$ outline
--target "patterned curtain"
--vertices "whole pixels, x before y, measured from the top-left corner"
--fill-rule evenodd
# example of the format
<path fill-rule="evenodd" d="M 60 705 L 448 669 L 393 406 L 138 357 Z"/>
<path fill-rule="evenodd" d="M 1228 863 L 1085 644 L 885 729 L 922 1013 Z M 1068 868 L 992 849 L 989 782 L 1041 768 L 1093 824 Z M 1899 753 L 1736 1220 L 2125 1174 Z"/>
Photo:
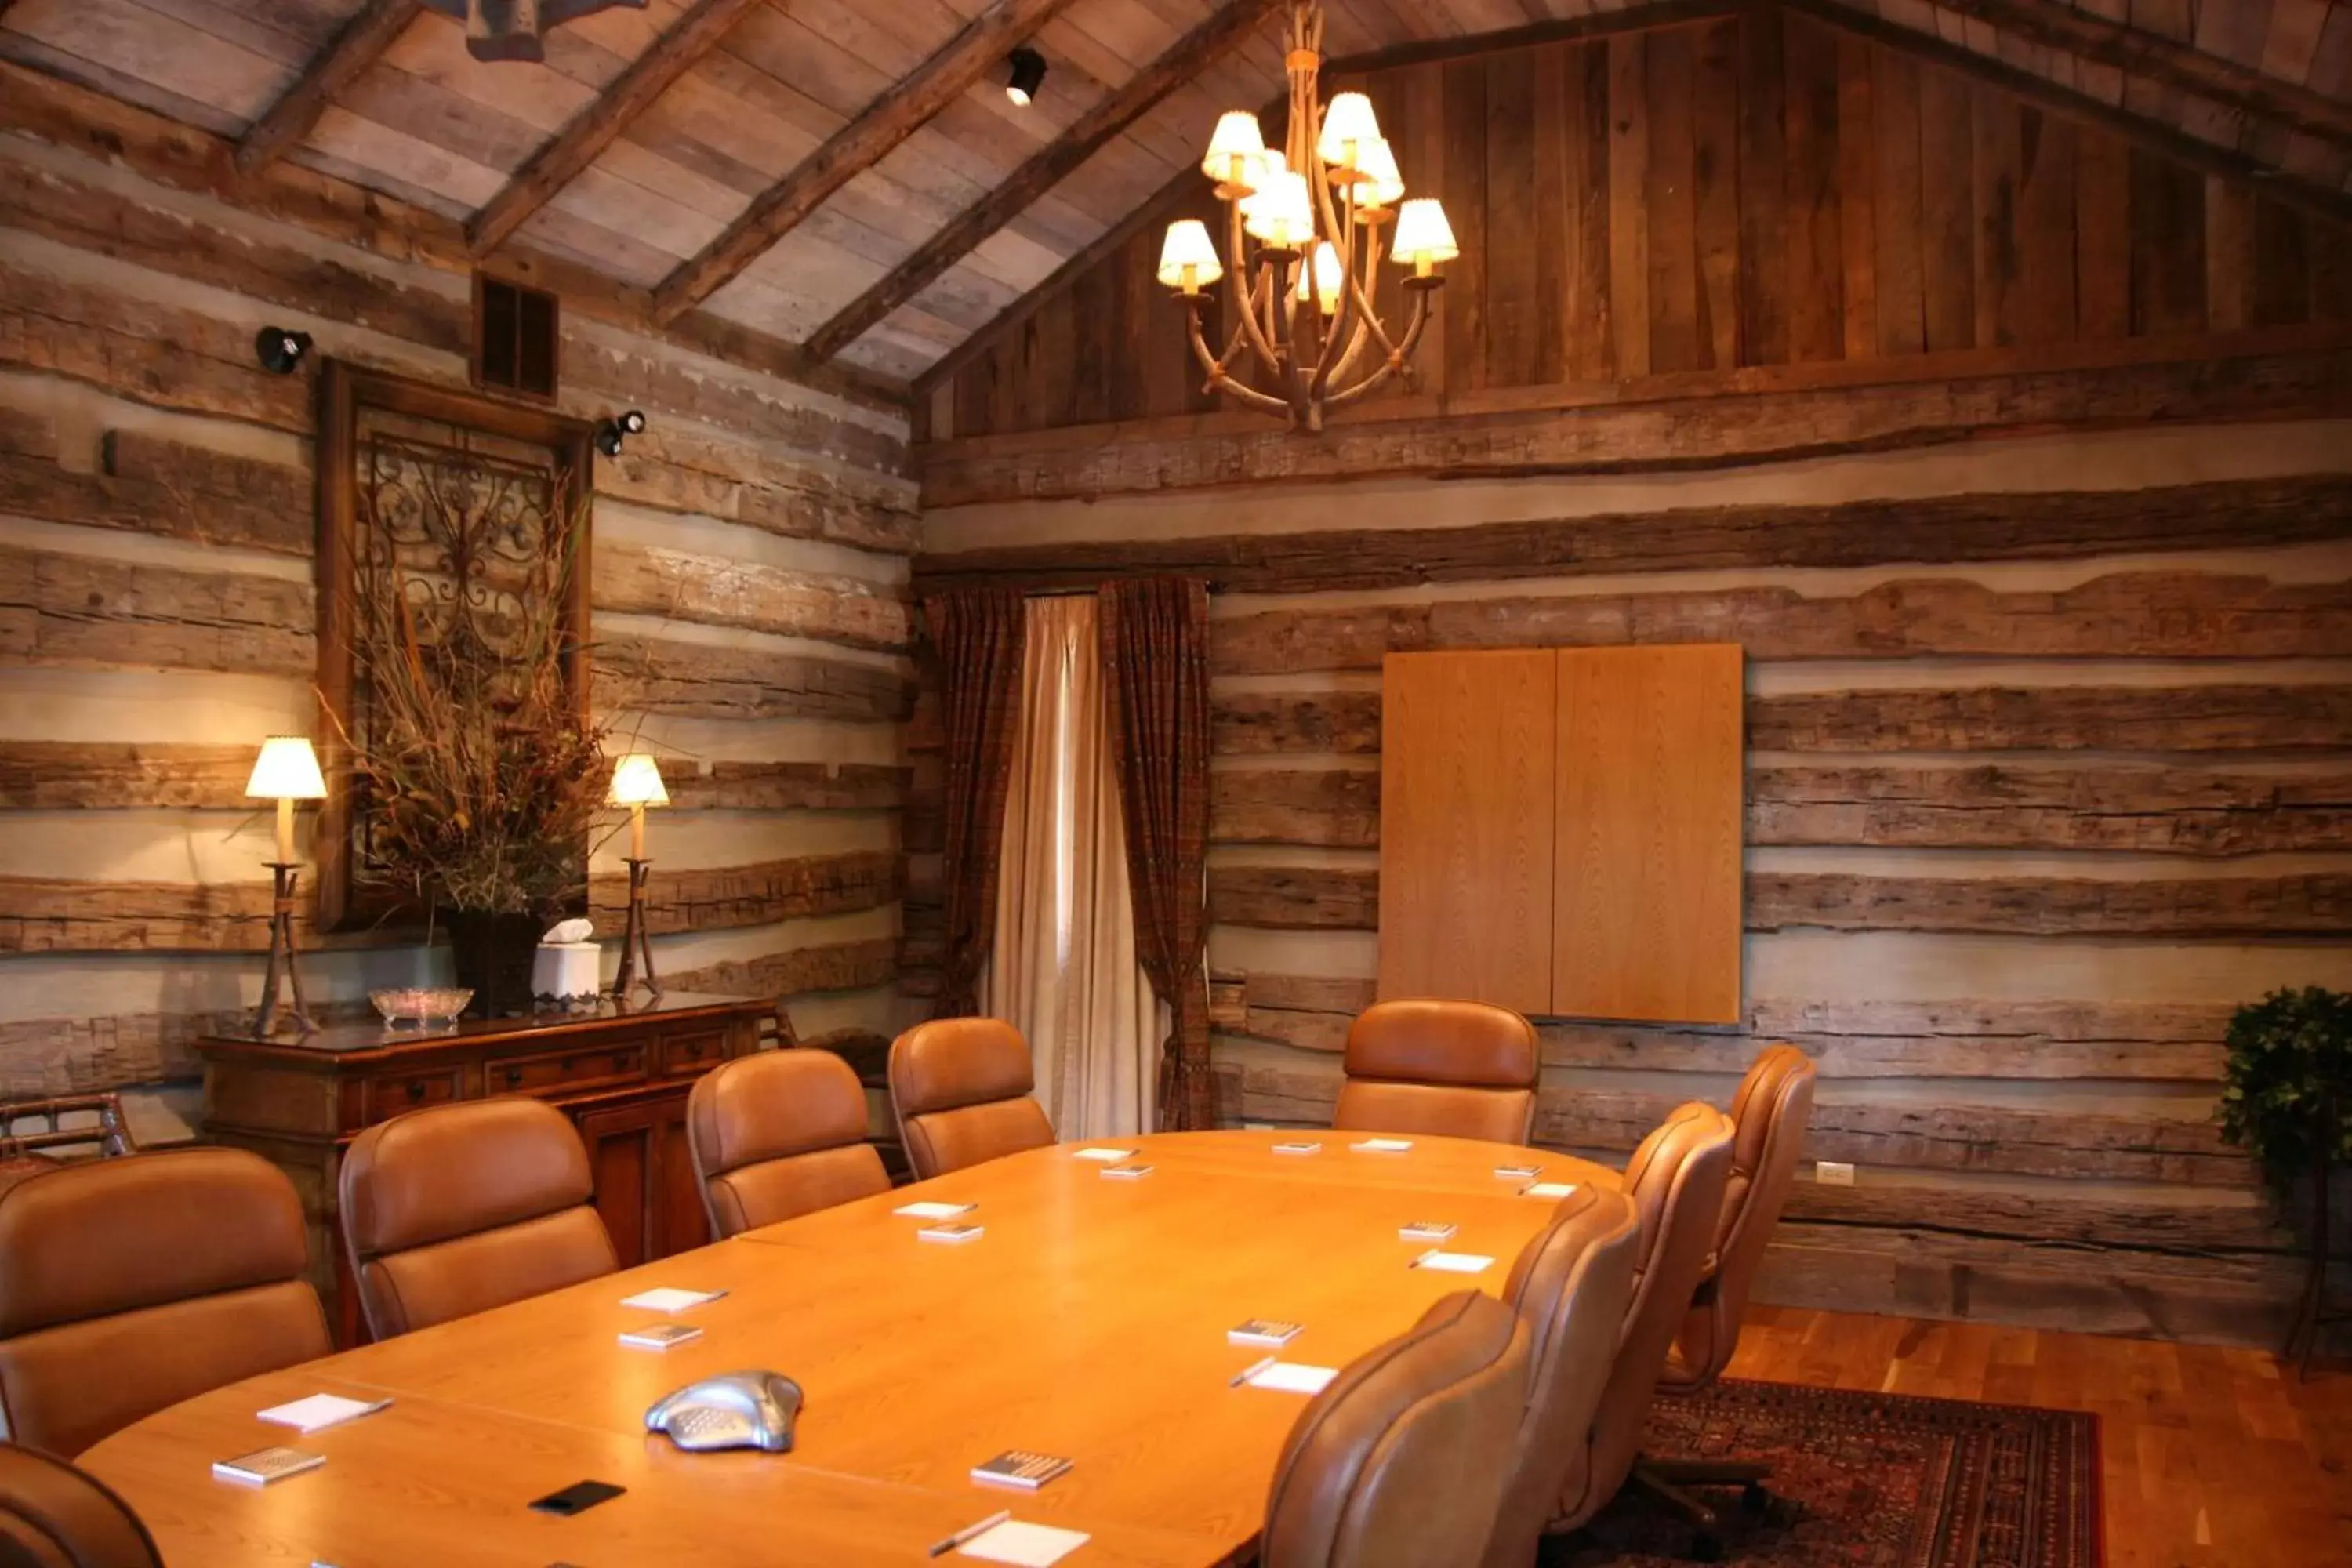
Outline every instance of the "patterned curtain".
<path fill-rule="evenodd" d="M 1162 1048 L 1157 1100 L 1160 1124 L 1169 1131 L 1213 1127 L 1215 1121 L 1204 971 L 1207 922 L 1204 875 L 1209 808 L 1210 718 L 1206 585 L 1197 579 L 1161 578 L 1107 584 L 1100 594 L 1100 633 L 1112 751 L 1118 771 L 1139 957 L 1156 992 L 1172 1011 L 1173 1031 Z"/>
<path fill-rule="evenodd" d="M 941 679 L 944 770 L 943 837 L 944 953 L 935 1017 L 970 1016 L 977 1009 L 977 985 L 992 940 L 1001 843 L 1024 637 L 1024 600 L 1020 592 L 999 588 L 957 589 L 925 598 L 924 606 Z"/>

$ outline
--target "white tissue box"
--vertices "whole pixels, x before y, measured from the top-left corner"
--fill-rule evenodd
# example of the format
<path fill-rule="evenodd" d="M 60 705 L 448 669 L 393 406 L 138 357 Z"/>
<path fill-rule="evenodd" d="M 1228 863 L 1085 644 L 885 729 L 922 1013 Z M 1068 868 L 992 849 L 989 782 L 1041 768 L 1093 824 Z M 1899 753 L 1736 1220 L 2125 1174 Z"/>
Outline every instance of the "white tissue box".
<path fill-rule="evenodd" d="M 593 996 L 601 990 L 600 946 L 593 942 L 554 943 L 541 942 L 535 950 L 531 983 L 533 995 L 567 1001 Z"/>

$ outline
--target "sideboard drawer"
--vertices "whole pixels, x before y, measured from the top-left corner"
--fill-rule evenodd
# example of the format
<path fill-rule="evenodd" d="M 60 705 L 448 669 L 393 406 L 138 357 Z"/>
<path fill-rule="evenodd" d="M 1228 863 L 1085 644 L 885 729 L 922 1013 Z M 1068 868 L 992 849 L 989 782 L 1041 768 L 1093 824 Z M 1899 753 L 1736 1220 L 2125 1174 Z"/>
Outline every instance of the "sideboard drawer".
<path fill-rule="evenodd" d="M 463 1068 L 453 1065 L 431 1068 L 412 1068 L 394 1073 L 378 1075 L 365 1079 L 361 1124 L 369 1126 L 418 1108 L 451 1102 L 464 1098 Z"/>
<path fill-rule="evenodd" d="M 723 1030 L 686 1034 L 665 1035 L 659 1042 L 660 1071 L 663 1076 L 698 1075 L 727 1058 L 728 1036 Z"/>
<path fill-rule="evenodd" d="M 646 1075 L 646 1043 L 639 1041 L 605 1047 L 577 1047 L 566 1051 L 491 1058 L 483 1065 L 485 1094 L 547 1094 L 644 1079 Z"/>

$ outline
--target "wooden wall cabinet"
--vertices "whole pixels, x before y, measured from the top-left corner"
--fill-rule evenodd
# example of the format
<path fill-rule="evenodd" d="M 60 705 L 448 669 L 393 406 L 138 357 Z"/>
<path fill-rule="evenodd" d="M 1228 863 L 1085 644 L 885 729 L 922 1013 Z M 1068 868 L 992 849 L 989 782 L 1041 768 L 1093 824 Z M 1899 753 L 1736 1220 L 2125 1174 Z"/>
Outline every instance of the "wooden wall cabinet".
<path fill-rule="evenodd" d="M 1487 1000 L 1527 1014 L 1666 1022 L 1736 1023 L 1740 1016 L 1743 655 L 1736 644 L 1392 655 L 1383 664 L 1379 993 L 1383 997 L 1441 996 Z"/>
<path fill-rule="evenodd" d="M 469 1022 L 429 1035 L 399 1035 L 368 1024 L 332 1027 L 297 1039 L 205 1037 L 195 1047 L 206 1063 L 205 1137 L 214 1142 L 253 1150 L 288 1172 L 303 1203 L 310 1237 L 312 1274 L 341 1345 L 365 1339 L 338 1224 L 338 1184 L 343 1151 L 361 1131 L 414 1108 L 505 1094 L 525 1094 L 546 1100 L 570 1115 L 589 1150 L 599 1208 L 625 1268 L 707 1243 L 708 1224 L 686 1137 L 686 1108 L 694 1080 L 720 1062 L 759 1049 L 761 1026 L 778 1012 L 775 1000 L 673 994 L 622 1012 L 608 1004 L 597 1014 Z"/>

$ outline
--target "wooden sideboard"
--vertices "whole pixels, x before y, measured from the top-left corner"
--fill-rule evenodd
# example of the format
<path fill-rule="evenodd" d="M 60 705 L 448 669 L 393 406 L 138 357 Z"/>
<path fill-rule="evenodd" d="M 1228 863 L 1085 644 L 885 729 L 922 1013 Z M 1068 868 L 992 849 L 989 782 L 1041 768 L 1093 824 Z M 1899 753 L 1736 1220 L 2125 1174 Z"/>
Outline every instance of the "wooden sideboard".
<path fill-rule="evenodd" d="M 779 1016 L 776 1000 L 674 994 L 639 1005 L 604 1004 L 597 1011 L 464 1023 L 424 1034 L 354 1024 L 274 1040 L 207 1036 L 195 1047 L 205 1062 L 205 1135 L 209 1142 L 253 1150 L 287 1172 L 301 1197 L 310 1229 L 312 1274 L 342 1345 L 364 1340 L 337 1221 L 337 1191 L 342 1151 L 360 1131 L 412 1109 L 509 1093 L 542 1098 L 570 1115 L 588 1146 L 595 1176 L 596 1200 L 625 1268 L 707 1243 L 707 1220 L 685 1136 L 686 1107 L 694 1079 L 720 1062 L 758 1049 L 762 1025 Z"/>

